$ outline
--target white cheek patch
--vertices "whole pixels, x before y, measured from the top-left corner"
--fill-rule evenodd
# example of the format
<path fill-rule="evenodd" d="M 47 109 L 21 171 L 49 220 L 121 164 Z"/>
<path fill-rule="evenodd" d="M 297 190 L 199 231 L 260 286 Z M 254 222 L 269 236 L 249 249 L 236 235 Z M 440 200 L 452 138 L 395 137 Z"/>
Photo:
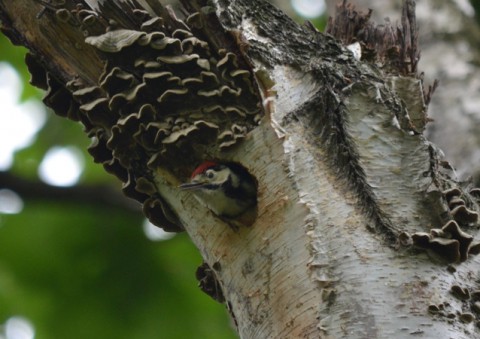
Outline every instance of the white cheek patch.
<path fill-rule="evenodd" d="M 220 185 L 227 181 L 229 176 L 230 171 L 226 168 L 221 170 L 216 173 L 216 176 L 213 181 L 212 179 L 212 184 L 216 184 Z"/>

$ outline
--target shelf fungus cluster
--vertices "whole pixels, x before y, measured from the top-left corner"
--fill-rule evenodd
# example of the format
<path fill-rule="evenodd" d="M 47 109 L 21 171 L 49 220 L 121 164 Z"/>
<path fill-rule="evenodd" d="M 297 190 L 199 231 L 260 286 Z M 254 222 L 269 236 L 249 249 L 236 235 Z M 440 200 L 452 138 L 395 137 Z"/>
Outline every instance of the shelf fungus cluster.
<path fill-rule="evenodd" d="M 95 160 L 124 182 L 124 192 L 129 196 L 143 203 L 146 214 L 152 222 L 169 230 L 180 230 L 181 226 L 158 194 L 153 179 L 155 172 L 159 169 L 175 174 L 182 181 L 191 170 L 191 166 L 208 157 L 218 157 L 221 152 L 238 143 L 259 123 L 262 113 L 258 92 L 251 72 L 231 41 L 225 46 L 220 46 L 218 37 L 210 38 L 203 30 L 209 12 L 192 14 L 183 21 L 176 18 L 172 11 L 157 3 L 151 12 L 133 8 L 133 4 L 125 3 L 119 4 L 104 4 L 115 14 L 115 6 L 121 6 L 122 15 L 129 11 L 130 22 L 107 20 L 98 13 L 77 7 L 73 10 L 58 9 L 56 13 L 59 21 L 70 23 L 85 34 L 85 48 L 93 48 L 104 63 L 104 69 L 95 84 L 88 83 L 79 76 L 64 86 L 51 79 L 40 85 L 49 89 L 45 102 L 59 114 L 82 122 L 93 143 L 89 149 Z M 30 60 L 30 69 L 34 74 L 41 68 L 35 60 Z"/>
<path fill-rule="evenodd" d="M 476 188 L 471 190 L 467 193 L 458 188 L 452 188 L 443 192 L 443 196 L 447 204 L 450 218 L 452 218 L 440 229 L 431 228 L 430 232 L 417 232 L 411 235 L 405 233 L 400 236 L 400 241 L 406 243 L 409 238 L 415 246 L 429 250 L 446 260 L 453 263 L 467 260 L 470 255 L 474 255 L 480 253 L 480 242 L 474 241 L 474 237 L 468 233 L 468 229 L 477 229 L 480 225 L 477 211 L 473 210 L 478 205 L 474 200 L 480 201 L 480 189 Z"/>
<path fill-rule="evenodd" d="M 475 322 L 479 325 L 478 321 L 480 314 L 480 290 L 465 286 L 461 286 L 457 284 L 453 284 L 450 288 L 450 295 L 455 298 L 452 302 L 444 301 L 440 303 L 433 303 L 428 306 L 429 313 L 438 317 L 445 317 L 451 321 L 458 320 L 464 323 L 470 323 Z"/>

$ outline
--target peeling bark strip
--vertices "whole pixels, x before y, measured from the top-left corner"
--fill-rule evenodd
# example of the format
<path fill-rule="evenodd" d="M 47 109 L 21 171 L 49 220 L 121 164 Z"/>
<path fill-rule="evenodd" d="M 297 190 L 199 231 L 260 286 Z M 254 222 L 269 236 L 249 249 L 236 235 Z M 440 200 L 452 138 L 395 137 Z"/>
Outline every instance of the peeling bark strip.
<path fill-rule="evenodd" d="M 327 162 L 331 170 L 342 184 L 352 190 L 357 197 L 361 209 L 372 223 L 368 227 L 381 234 L 392 243 L 396 242 L 397 237 L 389 219 L 379 207 L 374 193 L 366 178 L 365 172 L 360 163 L 360 158 L 354 141 L 348 131 L 348 113 L 345 106 L 330 88 L 330 94 L 317 95 L 310 101 L 293 113 L 294 118 L 299 120 L 309 134 L 304 137 L 318 148 L 323 150 L 322 154 L 327 156 L 322 160 Z"/>

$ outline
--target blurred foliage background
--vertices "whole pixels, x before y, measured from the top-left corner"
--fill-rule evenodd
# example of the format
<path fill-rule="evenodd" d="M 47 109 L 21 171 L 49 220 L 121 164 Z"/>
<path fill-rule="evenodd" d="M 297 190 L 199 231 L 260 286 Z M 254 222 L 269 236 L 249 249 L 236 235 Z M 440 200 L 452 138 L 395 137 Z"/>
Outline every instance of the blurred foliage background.
<path fill-rule="evenodd" d="M 42 92 L 28 85 L 29 74 L 24 63 L 25 49 L 14 46 L 0 33 L 0 90 L 15 86 L 13 79 L 5 75 L 13 69 L 21 80 L 17 93 L 7 94 L 16 107 L 0 104 L 0 133 L 7 139 L 0 139 L 0 154 L 14 157 L 0 165 L 0 339 L 108 338 L 174 338 L 236 338 L 225 307 L 216 302 L 199 290 L 194 271 L 201 262 L 201 257 L 184 233 L 171 238 L 162 234 L 152 235 L 138 205 L 122 196 L 119 181 L 107 174 L 100 165 L 94 164 L 86 150 L 89 144 L 80 124 L 56 116 L 41 106 Z M 42 175 L 42 167 L 48 154 L 55 149 L 67 150 L 76 160 L 78 175 L 68 183 L 56 183 L 61 171 L 72 172 L 65 161 L 54 163 L 53 181 Z M 20 115 L 18 109 L 34 114 L 37 125 L 28 141 L 11 149 L 2 140 L 11 140 L 26 126 L 16 120 Z M 302 17 L 292 10 L 290 1 L 281 1 L 282 8 L 302 22 Z M 311 19 L 320 27 L 326 21 L 323 15 Z"/>

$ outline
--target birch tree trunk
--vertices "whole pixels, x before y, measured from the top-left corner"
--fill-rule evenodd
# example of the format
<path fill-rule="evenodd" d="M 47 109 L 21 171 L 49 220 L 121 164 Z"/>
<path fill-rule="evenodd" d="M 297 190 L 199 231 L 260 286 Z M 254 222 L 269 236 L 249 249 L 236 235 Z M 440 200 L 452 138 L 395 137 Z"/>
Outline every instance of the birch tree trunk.
<path fill-rule="evenodd" d="M 156 224 L 168 230 L 186 231 L 206 261 L 198 273 L 202 289 L 227 305 L 240 338 L 326 338 L 479 337 L 480 294 L 477 251 L 479 190 L 452 180 L 448 162 L 439 155 L 438 148 L 422 135 L 427 122 L 426 110 L 431 94 L 417 74 L 418 52 L 413 0 L 406 2 L 401 27 L 376 27 L 344 3 L 334 21 L 330 22 L 329 31 L 347 44 L 356 40 L 362 47 L 362 61 L 336 40 L 307 25 L 298 25 L 263 0 L 182 1 L 188 14 L 181 20 L 155 0 L 133 1 L 0 1 L 0 15 L 4 31 L 14 42 L 27 46 L 32 53 L 27 59 L 34 84 L 48 90 L 45 101 L 57 114 L 81 121 L 92 140 L 90 151 L 95 160 L 123 181 L 125 194 L 143 203 L 145 214 Z M 237 232 L 178 187 L 199 162 L 209 159 L 238 161 L 258 180 L 258 215 L 254 224 Z"/>
<path fill-rule="evenodd" d="M 437 78 L 440 85 L 429 106 L 428 115 L 435 121 L 427 127 L 427 137 L 440 147 L 456 170 L 458 178 L 463 180 L 473 175 L 477 186 L 480 181 L 480 141 L 478 135 L 480 113 L 478 100 L 480 70 L 478 61 L 480 52 L 479 45 L 480 28 L 473 9 L 469 1 L 443 0 L 426 0 L 418 3 L 416 11 L 417 22 L 420 28 L 419 37 L 422 53 L 422 57 L 419 63 L 420 70 L 425 73 L 425 79 L 432 81 Z M 373 16 L 377 22 L 384 21 L 384 17 L 390 17 L 395 22 L 395 15 L 400 9 L 401 5 L 400 1 L 388 1 L 356 0 L 357 9 L 373 8 Z M 334 0 L 328 3 L 333 7 Z"/>

